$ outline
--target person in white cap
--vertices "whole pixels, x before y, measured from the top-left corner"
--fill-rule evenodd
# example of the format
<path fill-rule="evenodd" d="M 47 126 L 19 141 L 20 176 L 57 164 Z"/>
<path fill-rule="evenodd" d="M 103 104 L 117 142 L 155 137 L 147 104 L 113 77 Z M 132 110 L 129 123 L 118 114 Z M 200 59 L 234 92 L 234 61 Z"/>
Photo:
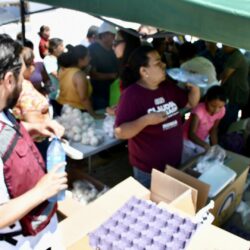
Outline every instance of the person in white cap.
<path fill-rule="evenodd" d="M 93 86 L 93 92 L 92 96 L 93 108 L 96 110 L 105 109 L 109 104 L 109 94 L 110 86 L 116 78 L 118 74 L 118 62 L 114 53 L 112 49 L 112 44 L 115 37 L 116 31 L 115 27 L 109 23 L 103 22 L 101 26 L 98 29 L 98 35 L 99 39 L 94 43 L 89 46 L 89 50 L 91 59 L 90 63 L 92 68 L 90 73 L 92 86 Z"/>

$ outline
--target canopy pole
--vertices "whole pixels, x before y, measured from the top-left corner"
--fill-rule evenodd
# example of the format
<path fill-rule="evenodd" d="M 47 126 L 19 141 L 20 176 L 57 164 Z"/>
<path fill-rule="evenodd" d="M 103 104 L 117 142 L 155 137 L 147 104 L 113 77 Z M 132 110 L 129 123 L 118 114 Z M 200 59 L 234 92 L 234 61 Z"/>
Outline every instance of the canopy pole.
<path fill-rule="evenodd" d="M 20 0 L 20 8 L 21 24 L 22 39 L 22 43 L 24 46 L 25 42 L 25 5 L 24 0 Z"/>

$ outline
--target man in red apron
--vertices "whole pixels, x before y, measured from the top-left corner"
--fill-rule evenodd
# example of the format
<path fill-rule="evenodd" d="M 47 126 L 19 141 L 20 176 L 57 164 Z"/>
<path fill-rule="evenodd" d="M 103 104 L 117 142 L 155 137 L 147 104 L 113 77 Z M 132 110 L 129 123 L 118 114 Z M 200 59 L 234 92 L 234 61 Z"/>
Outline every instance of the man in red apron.
<path fill-rule="evenodd" d="M 22 48 L 18 43 L 14 41 L 7 35 L 0 35 L 0 249 L 10 250 L 14 249 L 25 250 L 31 250 L 63 249 L 60 241 L 56 235 L 57 220 L 55 213 L 57 208 L 57 204 L 48 202 L 48 198 L 67 188 L 67 181 L 66 174 L 58 171 L 65 163 L 59 164 L 48 174 L 46 173 L 45 164 L 39 152 L 31 139 L 30 135 L 39 133 L 44 136 L 50 136 L 54 134 L 61 136 L 65 130 L 60 125 L 53 121 L 48 121 L 42 124 L 38 123 L 29 124 L 17 122 L 9 111 L 15 104 L 21 91 L 23 71 L 25 67 L 20 56 Z"/>

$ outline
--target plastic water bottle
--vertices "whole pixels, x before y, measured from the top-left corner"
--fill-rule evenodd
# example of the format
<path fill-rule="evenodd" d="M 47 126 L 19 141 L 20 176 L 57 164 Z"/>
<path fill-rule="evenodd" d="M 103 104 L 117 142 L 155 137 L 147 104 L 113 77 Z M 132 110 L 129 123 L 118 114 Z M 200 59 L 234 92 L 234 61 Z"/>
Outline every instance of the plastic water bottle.
<path fill-rule="evenodd" d="M 51 171 L 51 170 L 54 166 L 58 164 L 66 161 L 66 155 L 64 150 L 59 139 L 56 137 L 54 137 L 51 142 L 48 148 L 47 153 L 47 162 L 46 166 L 47 168 L 47 172 Z M 56 202 L 65 198 L 65 191 L 61 191 L 56 195 L 50 198 L 49 201 L 52 202 Z M 66 169 L 62 167 L 60 170 L 60 172 L 64 172 L 65 170 Z"/>

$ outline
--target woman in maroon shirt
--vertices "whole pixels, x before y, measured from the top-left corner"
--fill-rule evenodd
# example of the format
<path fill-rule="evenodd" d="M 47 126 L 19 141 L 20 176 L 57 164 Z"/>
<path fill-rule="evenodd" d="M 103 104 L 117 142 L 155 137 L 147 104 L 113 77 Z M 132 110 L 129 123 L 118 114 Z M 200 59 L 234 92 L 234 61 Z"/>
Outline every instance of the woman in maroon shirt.
<path fill-rule="evenodd" d="M 179 109 L 185 107 L 193 107 L 198 103 L 200 95 L 198 88 L 190 84 L 187 84 L 187 90 L 183 90 L 179 88 L 171 82 L 166 81 L 165 66 L 156 50 L 149 46 L 141 46 L 133 52 L 122 75 L 122 81 L 127 87 L 123 92 L 117 109 L 116 116 L 115 133 L 117 138 L 122 139 L 128 139 L 129 158 L 134 171 L 134 177 L 146 187 L 150 187 L 151 173 L 153 167 L 163 172 L 166 164 L 177 166 L 180 162 L 181 158 L 183 138 L 182 137 L 182 124 Z"/>

